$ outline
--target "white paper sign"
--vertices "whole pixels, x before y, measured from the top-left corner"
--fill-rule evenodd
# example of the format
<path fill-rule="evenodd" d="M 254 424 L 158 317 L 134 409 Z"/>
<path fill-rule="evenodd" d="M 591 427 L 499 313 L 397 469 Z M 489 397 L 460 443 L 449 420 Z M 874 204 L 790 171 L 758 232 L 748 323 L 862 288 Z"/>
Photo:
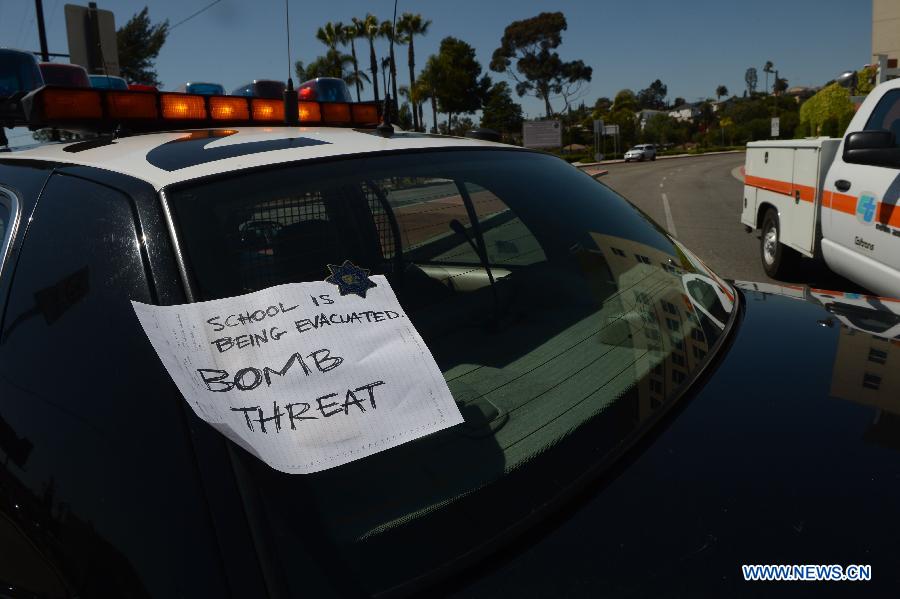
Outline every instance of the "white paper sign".
<path fill-rule="evenodd" d="M 276 470 L 288 473 L 310 473 L 338 466 L 396 446 L 462 422 L 462 416 L 431 353 L 401 307 L 384 276 L 373 276 L 365 298 L 351 294 L 341 297 L 336 286 L 323 281 L 281 285 L 238 297 L 166 307 L 132 302 L 140 323 L 177 386 L 197 415 Z"/>

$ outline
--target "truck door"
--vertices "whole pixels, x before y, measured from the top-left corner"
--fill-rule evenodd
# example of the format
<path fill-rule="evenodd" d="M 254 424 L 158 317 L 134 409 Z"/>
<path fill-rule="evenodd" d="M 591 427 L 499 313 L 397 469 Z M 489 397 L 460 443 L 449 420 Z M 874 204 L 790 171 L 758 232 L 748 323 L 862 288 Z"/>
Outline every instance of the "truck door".
<path fill-rule="evenodd" d="M 843 141 L 824 182 L 823 215 L 823 250 L 827 262 L 832 269 L 882 295 L 900 297 L 900 197 L 900 169 L 873 165 L 845 163 L 842 158 Z M 867 119 L 863 107 L 851 123 L 847 133 L 863 130 L 885 130 L 894 132 L 895 142 L 900 144 L 900 88 L 884 90 Z"/>

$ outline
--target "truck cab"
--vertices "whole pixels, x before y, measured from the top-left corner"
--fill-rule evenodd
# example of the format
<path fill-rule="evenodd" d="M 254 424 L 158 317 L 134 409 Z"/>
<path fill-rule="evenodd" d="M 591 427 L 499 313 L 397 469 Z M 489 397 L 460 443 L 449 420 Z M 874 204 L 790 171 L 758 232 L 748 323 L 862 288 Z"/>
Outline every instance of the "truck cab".
<path fill-rule="evenodd" d="M 900 79 L 881 84 L 867 97 L 851 122 L 843 139 L 819 138 L 800 140 L 752 142 L 748 144 L 741 222 L 751 230 L 761 229 L 761 259 L 767 274 L 776 278 L 784 276 L 799 265 L 800 256 L 821 258 L 835 272 L 881 295 L 900 298 L 900 210 L 897 205 L 900 197 Z"/>

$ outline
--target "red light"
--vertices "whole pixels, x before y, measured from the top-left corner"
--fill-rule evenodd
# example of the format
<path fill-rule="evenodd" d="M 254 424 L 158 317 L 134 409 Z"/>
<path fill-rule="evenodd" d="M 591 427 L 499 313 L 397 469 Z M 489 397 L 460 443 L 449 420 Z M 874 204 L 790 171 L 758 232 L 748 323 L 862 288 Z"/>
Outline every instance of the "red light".
<path fill-rule="evenodd" d="M 351 123 L 351 117 L 350 104 L 346 103 L 321 103 L 322 121 L 334 123 Z"/>
<path fill-rule="evenodd" d="M 300 87 L 298 90 L 298 96 L 299 100 L 315 100 L 316 95 L 315 90 L 313 86 L 310 85 L 305 87 Z"/>
<path fill-rule="evenodd" d="M 172 93 L 160 95 L 161 103 L 162 117 L 166 119 L 191 120 L 205 120 L 207 116 L 204 98 L 202 96 Z"/>
<path fill-rule="evenodd" d="M 320 106 L 317 102 L 299 102 L 299 118 L 300 122 L 321 122 L 322 118 Z"/>
<path fill-rule="evenodd" d="M 283 101 L 267 99 L 254 98 L 251 100 L 252 110 L 252 117 L 254 121 L 277 121 L 284 122 L 284 106 Z"/>
<path fill-rule="evenodd" d="M 136 93 L 132 92 L 121 92 L 115 91 L 106 93 L 107 111 L 109 117 L 114 118 L 153 119 L 157 118 L 156 97 L 153 95 L 141 92 Z"/>
<path fill-rule="evenodd" d="M 51 119 L 69 120 L 74 119 L 101 119 L 102 111 L 100 93 L 96 91 L 70 88 L 66 89 L 46 88 L 40 94 L 43 118 L 50 120 Z"/>
<path fill-rule="evenodd" d="M 247 100 L 241 97 L 209 97 L 210 116 L 214 120 L 250 120 L 250 115 Z"/>

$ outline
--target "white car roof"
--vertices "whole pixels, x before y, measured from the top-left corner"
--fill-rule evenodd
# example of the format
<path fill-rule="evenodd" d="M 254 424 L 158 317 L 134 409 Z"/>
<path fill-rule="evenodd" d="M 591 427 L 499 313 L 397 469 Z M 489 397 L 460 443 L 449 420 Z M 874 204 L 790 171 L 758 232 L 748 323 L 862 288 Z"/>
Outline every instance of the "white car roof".
<path fill-rule="evenodd" d="M 158 190 L 168 185 L 215 174 L 255 167 L 311 159 L 376 152 L 440 148 L 498 148 L 521 149 L 514 146 L 474 139 L 400 132 L 387 139 L 370 131 L 330 127 L 239 127 L 226 129 L 211 129 L 143 134 L 119 138 L 107 143 L 76 142 L 63 144 L 50 144 L 0 155 L 3 160 L 37 160 L 95 167 L 128 175 L 147 181 Z M 242 149 L 222 150 L 239 144 L 251 144 Z M 165 153 L 165 162 L 157 159 Z M 195 141 L 189 145 L 178 142 Z"/>

